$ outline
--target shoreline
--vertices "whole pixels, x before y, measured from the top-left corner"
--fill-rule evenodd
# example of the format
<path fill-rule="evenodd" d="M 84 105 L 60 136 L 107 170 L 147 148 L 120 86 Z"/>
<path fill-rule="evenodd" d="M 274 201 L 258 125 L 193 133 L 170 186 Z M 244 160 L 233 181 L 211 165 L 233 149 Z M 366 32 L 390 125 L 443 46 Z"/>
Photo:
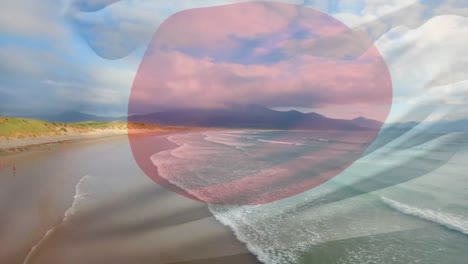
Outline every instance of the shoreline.
<path fill-rule="evenodd" d="M 0 156 L 11 155 L 19 154 L 31 151 L 40 150 L 51 150 L 53 146 L 61 144 L 76 143 L 80 142 L 97 140 L 102 139 L 114 137 L 122 137 L 128 134 L 121 133 L 119 134 L 93 135 L 64 136 L 52 137 L 43 137 L 26 139 L 22 140 L 8 139 L 0 139 Z"/>
<path fill-rule="evenodd" d="M 250 251 L 247 244 L 243 241 L 239 240 L 234 230 L 230 226 L 226 225 L 216 218 L 207 205 L 199 209 L 198 212 L 190 212 L 188 217 L 193 218 L 192 221 L 198 221 L 203 217 L 207 217 L 211 218 L 212 224 L 216 224 L 227 232 L 217 239 L 217 243 L 222 243 L 233 246 L 233 242 L 245 250 L 235 254 L 228 254 L 220 256 L 197 258 L 188 260 L 176 261 L 167 260 L 163 263 L 174 264 L 213 264 L 217 263 L 230 264 L 236 264 L 240 263 L 249 264 L 263 264 L 254 253 Z M 160 135 L 161 140 L 165 142 L 162 148 L 155 152 L 154 155 L 165 150 L 172 150 L 181 146 L 168 140 L 168 136 Z M 156 169 L 155 171 L 160 179 L 164 179 L 164 183 L 167 184 L 172 185 L 171 183 L 160 176 L 158 166 L 152 164 Z M 212 247 L 213 245 L 209 243 L 206 243 L 206 247 Z M 175 219 L 169 222 L 179 222 Z M 167 192 L 170 190 L 164 190 Z M 196 202 L 200 202 L 197 199 Z"/>
<path fill-rule="evenodd" d="M 243 250 L 235 254 L 227 254 L 220 256 L 196 258 L 187 260 L 175 261 L 171 261 L 171 259 L 164 260 L 164 263 L 173 264 L 203 264 L 201 263 L 213 264 L 217 263 L 234 264 L 242 263 L 249 264 L 264 264 L 258 260 L 256 255 L 248 249 L 248 245 L 239 239 L 232 228 L 224 224 L 215 217 L 209 208 L 207 203 L 201 202 L 195 199 L 189 198 L 184 196 L 184 199 L 188 199 L 206 205 L 195 211 L 192 211 L 183 217 L 181 218 L 187 218 L 179 224 L 187 223 L 191 221 L 198 221 L 204 218 L 210 218 L 211 225 L 216 225 L 218 226 L 214 229 L 219 228 L 224 230 L 223 234 L 218 236 L 215 242 L 204 242 L 206 248 L 211 248 L 216 243 L 227 245 L 227 247 L 241 247 Z M 189 133 L 195 131 L 195 129 L 190 130 L 156 135 L 160 138 L 160 145 L 158 146 L 158 150 L 153 153 L 154 155 L 163 151 L 176 149 L 181 146 L 168 140 L 168 135 Z M 164 178 L 160 176 L 158 166 L 157 166 L 151 162 L 151 165 L 154 166 L 156 175 L 163 181 L 159 184 L 161 187 L 165 184 L 177 187 Z M 177 225 L 180 219 L 173 219 L 169 221 L 172 225 Z M 220 128 L 206 128 L 205 130 L 220 130 Z M 168 190 L 164 187 L 164 192 L 168 192 L 172 193 L 173 191 Z M 199 246 L 203 246 L 202 242 Z"/>
<path fill-rule="evenodd" d="M 136 135 L 147 136 L 156 135 L 154 136 L 163 135 L 169 133 L 174 133 L 194 130 L 194 128 L 187 128 L 173 129 L 167 128 L 169 129 L 145 130 L 117 130 L 113 129 L 65 135 L 34 137 L 19 139 L 0 138 L 0 157 L 13 155 L 38 150 L 50 150 L 55 146 L 65 144 L 84 142 L 112 138 L 127 137 L 130 135 Z"/>
<path fill-rule="evenodd" d="M 200 259 L 187 261 L 177 262 L 171 262 L 167 264 L 217 264 L 221 263 L 226 264 L 237 264 L 241 263 L 262 264 L 262 263 L 258 261 L 254 254 L 250 253 L 240 253 L 238 254 L 219 257 Z"/>
<path fill-rule="evenodd" d="M 37 245 L 30 257 L 34 263 L 53 263 L 73 254 L 77 250 L 73 244 L 80 240 L 93 242 L 97 235 L 102 238 L 124 235 L 120 232 L 107 230 L 110 226 L 102 226 L 102 234 L 98 235 L 96 231 L 86 230 L 99 218 L 111 219 L 115 216 L 128 210 L 123 204 L 139 201 L 144 204 L 149 194 L 161 197 L 161 201 L 140 212 L 145 219 L 153 219 L 147 231 L 159 233 L 163 238 L 154 237 L 154 244 L 150 244 L 168 254 L 163 257 L 157 257 L 150 248 L 144 253 L 149 263 L 157 258 L 165 263 L 237 263 L 241 262 L 255 264 L 259 263 L 254 254 L 250 253 L 243 242 L 237 240 L 233 231 L 214 218 L 208 207 L 160 187 L 147 187 L 152 190 L 145 195 L 132 192 L 134 199 L 123 196 L 119 208 L 115 207 L 115 202 L 87 213 L 80 213 L 73 216 L 72 224 L 62 223 L 65 213 L 72 205 L 76 183 L 85 175 L 97 176 L 112 173 L 136 173 L 135 169 L 123 162 L 115 162 L 114 158 L 102 157 L 97 153 L 106 152 L 116 146 L 127 148 L 128 133 L 121 134 L 87 136 L 24 147 L 18 152 L 0 152 L 0 157 L 5 161 L 11 160 L 18 170 L 15 177 L 7 170 L 0 170 L 4 184 L 5 194 L 23 192 L 20 205 L 10 206 L 8 204 L 2 205 L 8 214 L 4 221 L 9 224 L 11 232 L 2 234 L 6 240 L 17 241 L 0 251 L 0 259 L 10 263 L 22 263 L 26 255 Z M 174 143 L 167 140 L 167 134 L 187 133 L 199 130 L 194 128 L 151 131 L 151 133 L 138 133 L 138 136 L 154 135 L 159 139 L 155 153 L 177 147 Z M 77 258 L 75 263 L 81 263 L 96 258 L 106 257 L 107 244 L 102 244 L 102 252 L 86 247 L 86 242 L 81 250 L 84 259 Z M 110 244 L 120 248 L 124 240 L 110 239 Z M 131 233 L 129 238 L 135 238 L 134 242 L 138 244 L 137 236 L 144 236 L 145 232 Z M 131 262 L 132 250 L 119 256 Z M 110 168 L 96 171 L 95 165 L 98 158 L 101 168 Z M 41 241 L 52 227 L 54 231 L 51 236 Z M 14 221 L 21 215 L 23 221 Z M 126 226 L 115 226 L 116 230 Z M 180 206 L 187 209 L 180 212 Z M 20 233 L 14 230 L 25 230 Z M 115 169 L 113 164 L 119 164 Z M 155 210 L 160 213 L 154 215 Z"/>

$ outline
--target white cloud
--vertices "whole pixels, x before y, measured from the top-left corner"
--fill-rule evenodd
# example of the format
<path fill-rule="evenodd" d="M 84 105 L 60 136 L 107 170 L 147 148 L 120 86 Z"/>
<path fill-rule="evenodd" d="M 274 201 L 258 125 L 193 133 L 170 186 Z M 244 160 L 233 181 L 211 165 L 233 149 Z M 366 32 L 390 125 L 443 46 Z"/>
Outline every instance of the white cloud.
<path fill-rule="evenodd" d="M 15 0 L 13 1 L 0 1 L 0 34 L 9 34 L 27 37 L 43 38 L 44 37 L 53 37 L 57 39 L 63 37 L 66 31 L 62 23 L 60 23 L 60 14 L 59 10 L 62 8 L 60 2 L 49 0 L 43 0 L 39 1 L 33 0 Z"/>
<path fill-rule="evenodd" d="M 166 2 L 158 1 L 122 0 L 95 12 L 81 12 L 71 7 L 68 13 L 71 20 L 75 22 L 76 28 L 83 36 L 93 50 L 99 55 L 108 59 L 117 59 L 128 55 L 137 47 L 146 45 L 150 40 L 153 34 L 162 22 L 177 12 L 193 8 L 217 6 L 236 3 L 260 1 L 267 1 L 265 0 L 211 0 L 197 1 L 175 0 Z M 275 2 L 280 2 L 294 4 L 302 4 L 303 0 L 278 0 Z M 89 4 L 94 6 L 93 1 L 88 0 Z"/>
<path fill-rule="evenodd" d="M 447 15 L 434 17 L 422 26 L 413 30 L 402 28 L 397 28 L 387 34 L 377 41 L 376 45 L 382 53 L 391 72 L 393 82 L 395 102 L 406 107 L 415 109 L 424 105 L 431 105 L 434 111 L 438 111 L 438 108 L 443 108 L 451 106 L 458 106 L 468 101 L 466 96 L 461 97 L 466 91 L 468 75 L 465 68 L 468 64 L 468 56 L 466 52 L 466 36 L 468 36 L 468 18 Z M 449 119 L 461 118 L 461 110 L 457 110 L 443 117 Z M 404 117 L 392 115 L 393 120 Z M 466 109 L 463 114 L 468 114 Z"/>
<path fill-rule="evenodd" d="M 2 45 L 0 51 L 0 94 L 10 96 L 11 102 L 15 100 L 22 102 L 21 106 L 28 107 L 27 100 L 20 97 L 29 91 L 33 94 L 41 94 L 52 101 L 39 106 L 46 108 L 55 102 L 64 101 L 63 108 L 68 100 L 89 106 L 93 103 L 108 103 L 121 110 L 126 110 L 126 102 L 139 61 L 135 54 L 122 60 L 108 61 L 81 50 L 77 50 L 77 41 L 71 35 L 77 33 L 86 38 L 95 50 L 108 53 L 109 58 L 122 58 L 137 47 L 144 48 L 161 22 L 174 13 L 189 8 L 244 2 L 249 0 L 214 0 L 198 1 L 176 0 L 171 1 L 113 0 L 65 0 L 61 1 L 47 0 L 17 0 L 13 1 L 0 1 L 0 34 L 16 36 L 34 41 L 44 40 L 47 46 L 40 48 L 28 46 Z M 338 2 L 340 13 L 333 15 L 349 26 L 358 26 L 371 21 L 369 29 L 386 34 L 375 43 L 386 59 L 394 81 L 395 101 L 410 108 L 416 104 L 461 104 L 466 97 L 461 97 L 465 92 L 468 58 L 465 47 L 468 34 L 468 19 L 460 16 L 449 16 L 444 14 L 468 15 L 467 1 L 463 0 L 445 0 L 428 12 L 422 12 L 421 5 L 413 4 L 417 1 L 394 0 L 342 0 Z M 328 10 L 328 1 L 324 0 L 307 1 L 307 6 L 323 11 Z M 81 12 L 73 8 L 63 6 L 77 1 L 88 4 L 88 12 Z M 71 32 L 64 19 L 64 13 L 76 26 L 76 32 Z M 301 4 L 304 0 L 277 0 L 284 3 Z M 428 18 L 421 15 L 440 15 L 423 24 Z M 391 19 L 382 19 L 392 13 Z M 407 6 L 416 6 L 408 11 Z"/>
<path fill-rule="evenodd" d="M 365 23 L 380 19 L 385 16 L 393 13 L 394 14 L 399 12 L 406 7 L 414 5 L 419 1 L 417 0 L 347 0 L 341 0 L 338 5 L 340 12 L 333 15 L 338 19 L 350 27 L 356 27 Z M 364 7 L 359 9 L 359 11 L 356 10 L 356 6 Z"/>

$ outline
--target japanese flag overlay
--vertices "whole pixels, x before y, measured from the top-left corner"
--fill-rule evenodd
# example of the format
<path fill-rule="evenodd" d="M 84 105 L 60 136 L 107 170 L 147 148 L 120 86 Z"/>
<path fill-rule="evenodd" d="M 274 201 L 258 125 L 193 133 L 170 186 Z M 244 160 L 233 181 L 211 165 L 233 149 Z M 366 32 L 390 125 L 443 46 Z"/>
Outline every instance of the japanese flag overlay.
<path fill-rule="evenodd" d="M 380 127 L 362 131 L 345 126 L 338 132 L 330 132 L 337 126 L 331 125 L 360 116 L 366 117 L 382 122 L 387 118 L 392 104 L 392 84 L 390 75 L 384 60 L 365 31 L 352 30 L 331 16 L 310 8 L 281 3 L 265 2 L 255 2 L 193 9 L 180 12 L 168 18 L 155 32 L 136 75 L 130 95 L 128 121 L 134 121 L 133 116 L 169 110 L 183 115 L 188 110 L 218 113 L 239 105 L 258 105 L 271 108 L 290 106 L 314 106 L 325 111 L 324 115 L 332 118 L 316 129 L 334 134 L 336 141 L 331 141 L 317 149 L 310 149 L 309 154 L 313 153 L 315 160 L 305 159 L 303 154 L 269 168 L 240 172 L 231 178 L 224 175 L 206 175 L 207 179 L 194 180 L 194 172 L 189 170 L 177 175 L 162 177 L 152 162 L 156 141 L 148 138 L 143 140 L 137 135 L 129 135 L 134 157 L 142 170 L 155 182 L 181 195 L 212 204 L 232 204 L 241 205 L 269 203 L 295 195 L 321 185 L 337 175 L 362 156 L 379 133 Z M 270 155 L 279 155 L 286 150 L 266 144 L 260 144 L 253 149 L 252 161 Z M 303 131 L 306 137 L 315 132 L 305 129 L 311 125 L 298 122 L 287 125 L 287 131 Z M 203 126 L 203 117 L 185 116 L 195 126 Z M 147 115 L 146 122 L 158 124 L 158 120 L 151 120 L 151 115 Z M 362 144 L 349 144 L 343 148 L 343 142 L 353 142 L 357 140 Z M 287 138 L 289 133 L 285 131 L 276 141 Z M 201 165 L 209 161 L 200 156 Z M 257 120 L 264 123 L 264 116 L 260 115 Z"/>

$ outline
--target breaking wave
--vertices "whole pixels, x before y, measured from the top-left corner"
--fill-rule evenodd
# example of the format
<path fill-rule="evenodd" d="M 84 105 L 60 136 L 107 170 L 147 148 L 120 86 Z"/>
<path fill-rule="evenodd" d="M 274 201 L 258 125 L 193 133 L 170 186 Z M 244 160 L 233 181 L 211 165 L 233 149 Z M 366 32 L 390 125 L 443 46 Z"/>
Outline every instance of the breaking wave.
<path fill-rule="evenodd" d="M 429 209 L 423 209 L 404 204 L 384 197 L 381 197 L 382 201 L 387 205 L 396 210 L 402 213 L 420 218 L 429 221 L 436 223 L 445 227 L 452 230 L 458 231 L 464 234 L 468 234 L 468 219 L 464 219 L 463 217 L 456 215 L 447 213 L 439 212 Z"/>
<path fill-rule="evenodd" d="M 35 254 L 37 253 L 43 243 L 50 237 L 51 237 L 57 228 L 68 220 L 71 216 L 75 214 L 77 209 L 80 205 L 87 195 L 84 190 L 84 186 L 91 178 L 88 174 L 87 176 L 82 177 L 75 187 L 75 192 L 74 199 L 70 208 L 67 209 L 61 222 L 54 226 L 45 233 L 41 240 L 33 246 L 26 256 L 23 262 L 25 264 L 31 263 Z"/>
<path fill-rule="evenodd" d="M 282 141 L 266 140 L 262 139 L 258 139 L 258 141 L 266 143 L 278 144 L 289 145 L 305 145 L 300 143 L 294 142 Z"/>

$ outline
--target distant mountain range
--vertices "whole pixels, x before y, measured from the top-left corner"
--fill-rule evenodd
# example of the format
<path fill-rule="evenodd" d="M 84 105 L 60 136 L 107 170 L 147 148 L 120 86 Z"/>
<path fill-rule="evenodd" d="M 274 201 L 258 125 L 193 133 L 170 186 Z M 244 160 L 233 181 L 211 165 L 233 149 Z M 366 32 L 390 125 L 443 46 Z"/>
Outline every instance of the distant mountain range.
<path fill-rule="evenodd" d="M 214 127 L 237 128 L 283 129 L 323 129 L 346 130 L 361 130 L 381 127 L 377 121 L 366 119 L 362 117 L 352 120 L 332 119 L 316 113 L 302 113 L 294 110 L 285 112 L 278 111 L 258 105 L 238 105 L 232 107 L 214 110 L 212 109 L 183 109 L 160 112 L 143 115 L 135 115 L 128 118 L 129 121 L 163 125 Z"/>
<path fill-rule="evenodd" d="M 334 119 L 315 113 L 304 113 L 292 110 L 285 112 L 273 110 L 259 105 L 236 105 L 228 108 L 218 109 L 184 109 L 159 112 L 143 115 L 138 115 L 130 116 L 128 120 L 134 122 L 140 122 L 161 125 L 190 126 L 213 127 L 238 128 L 282 129 L 313 129 L 356 130 L 360 130 L 380 127 L 378 121 L 366 119 L 362 117 L 352 120 Z"/>
<path fill-rule="evenodd" d="M 351 120 L 337 119 L 332 119 L 316 113 L 304 113 L 292 110 L 286 112 L 273 110 L 259 105 L 236 105 L 228 108 L 218 109 L 183 109 L 163 111 L 149 114 L 128 116 L 128 120 L 134 122 L 139 122 L 158 125 L 187 126 L 212 127 L 241 128 L 278 129 L 324 129 L 347 130 L 377 129 L 381 126 L 380 122 L 362 117 Z M 48 115 L 22 116 L 24 117 L 35 118 L 51 122 L 73 123 L 87 121 L 116 121 L 127 120 L 127 116 L 117 117 L 109 117 L 92 115 L 74 111 L 68 111 L 63 113 Z"/>
<path fill-rule="evenodd" d="M 363 117 L 359 117 L 351 120 L 339 119 L 332 119 L 316 113 L 303 113 L 295 110 L 287 111 L 278 111 L 257 105 L 237 105 L 229 108 L 217 109 L 188 109 L 170 110 L 141 115 L 128 116 L 128 121 L 160 125 L 214 127 L 239 128 L 282 129 L 314 129 L 323 130 L 327 129 L 348 130 L 379 129 L 381 126 L 381 122 Z M 468 119 L 453 121 L 445 121 L 421 123 L 415 122 L 384 124 L 387 129 L 407 130 L 414 127 L 423 130 L 442 133 L 455 132 L 468 132 Z M 74 111 L 63 112 L 63 113 L 48 115 L 22 116 L 24 117 L 35 118 L 51 122 L 73 123 L 87 121 L 122 121 L 127 120 L 126 116 L 116 117 L 111 117 L 92 115 Z"/>

